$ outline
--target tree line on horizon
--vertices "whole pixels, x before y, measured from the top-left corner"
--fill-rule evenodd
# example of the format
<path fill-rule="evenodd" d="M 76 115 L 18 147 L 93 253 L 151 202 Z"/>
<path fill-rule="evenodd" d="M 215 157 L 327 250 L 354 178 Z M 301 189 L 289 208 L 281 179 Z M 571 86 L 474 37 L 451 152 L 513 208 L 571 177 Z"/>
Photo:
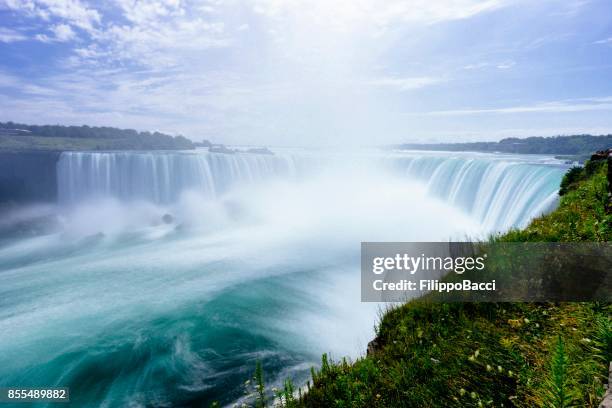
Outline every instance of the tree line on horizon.
<path fill-rule="evenodd" d="M 576 135 L 545 137 L 534 137 L 520 138 L 512 137 L 503 139 L 498 142 L 478 142 L 456 143 L 433 143 L 429 144 L 413 143 L 407 143 L 394 146 L 393 147 L 406 150 L 428 150 L 494 152 L 522 154 L 547 154 L 570 155 L 589 155 L 593 152 L 612 148 L 612 134 L 598 136 L 587 134 Z"/>
<path fill-rule="evenodd" d="M 122 129 L 111 127 L 94 127 L 85 125 L 79 126 L 47 125 L 27 125 L 8 121 L 10 122 L 0 122 L 0 136 L 8 139 L 12 142 L 18 141 L 23 137 L 36 143 L 38 137 L 52 139 L 60 150 L 65 143 L 65 139 L 82 139 L 84 145 L 90 146 L 98 140 L 97 146 L 102 149 L 194 149 L 194 144 L 183 135 L 173 136 L 159 132 L 137 131 L 133 129 Z"/>
<path fill-rule="evenodd" d="M 9 121 L 0 123 L 0 148 L 29 148 L 36 150 L 40 148 L 45 150 L 71 148 L 114 150 L 163 149 L 174 150 L 193 149 L 197 146 L 211 147 L 211 142 L 194 143 L 183 135 L 173 136 L 159 132 L 138 131 L 133 129 L 122 129 L 105 126 L 100 127 L 84 125 L 80 126 L 48 125 L 28 125 Z M 547 154 L 581 156 L 585 158 L 592 152 L 612 148 L 612 134 L 600 135 L 581 134 L 575 135 L 546 137 L 506 138 L 498 142 L 432 143 L 407 143 L 391 146 L 398 149 L 411 150 L 463 151 L 512 153 L 519 154 Z"/>

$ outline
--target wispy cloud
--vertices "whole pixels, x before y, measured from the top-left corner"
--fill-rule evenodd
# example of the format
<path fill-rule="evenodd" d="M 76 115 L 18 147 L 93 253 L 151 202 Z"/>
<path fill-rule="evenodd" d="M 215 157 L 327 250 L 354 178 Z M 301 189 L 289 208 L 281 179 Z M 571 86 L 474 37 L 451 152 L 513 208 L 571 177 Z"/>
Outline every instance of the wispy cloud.
<path fill-rule="evenodd" d="M 599 40 L 594 42 L 594 44 L 612 44 L 612 37 L 610 37 L 605 39 Z"/>
<path fill-rule="evenodd" d="M 58 24 L 50 27 L 51 36 L 44 34 L 37 34 L 35 37 L 36 40 L 47 43 L 56 42 L 65 42 L 73 40 L 77 38 L 76 33 L 72 29 L 70 25 L 66 24 Z"/>
<path fill-rule="evenodd" d="M 507 62 L 503 62 L 496 65 L 496 68 L 504 70 L 507 69 L 509 69 L 515 66 L 517 62 L 513 61 L 505 61 Z"/>
<path fill-rule="evenodd" d="M 469 70 L 476 70 L 492 68 L 500 69 L 504 70 L 505 69 L 509 69 L 515 66 L 516 62 L 512 60 L 506 60 L 508 61 L 496 62 L 482 62 L 465 65 L 462 69 Z"/>
<path fill-rule="evenodd" d="M 395 22 L 407 22 L 425 24 L 432 24 L 444 21 L 457 20 L 469 18 L 477 14 L 501 7 L 509 2 L 505 0 L 487 0 L 483 1 L 469 0 L 440 0 L 436 1 L 414 0 L 409 2 L 400 0 L 390 0 L 383 2 L 371 0 L 338 0 L 334 1 L 322 0 L 315 0 L 307 2 L 299 0 L 251 0 L 256 12 L 272 17 L 282 17 L 299 14 L 305 19 L 324 22 L 340 29 L 349 29 L 359 23 L 366 22 L 380 26 L 386 26 Z"/>
<path fill-rule="evenodd" d="M 89 32 L 94 31 L 96 26 L 101 22 L 101 15 L 97 10 L 79 0 L 0 0 L 0 3 L 11 10 L 18 11 L 31 16 L 35 16 L 47 21 L 53 18 L 61 19 Z"/>
<path fill-rule="evenodd" d="M 8 3 L 11 9 L 46 19 L 52 18 L 62 22 L 52 26 L 49 33 L 40 33 L 35 37 L 41 42 L 66 42 L 76 39 L 78 35 L 73 28 L 81 29 L 89 36 L 85 44 L 79 44 L 70 60 L 70 67 L 82 63 L 113 64 L 119 62 L 147 66 L 165 66 L 178 65 L 187 55 L 196 56 L 201 51 L 212 48 L 227 47 L 231 41 L 225 34 L 224 22 L 206 18 L 187 7 L 188 2 L 177 0 L 158 0 L 154 1 L 134 0 L 115 0 L 113 12 L 119 12 L 120 18 L 107 18 L 90 4 L 77 0 L 33 0 L 23 3 L 12 0 L 0 0 Z"/>
<path fill-rule="evenodd" d="M 0 42 L 9 43 L 20 41 L 23 41 L 28 39 L 28 37 L 22 33 L 18 31 L 14 30 L 8 28 L 0 27 Z"/>
<path fill-rule="evenodd" d="M 483 115 L 481 114 L 506 114 L 529 113 L 561 113 L 606 110 L 612 110 L 612 97 L 598 98 L 582 98 L 569 101 L 557 101 L 534 104 L 497 108 L 467 109 L 442 110 L 438 111 L 431 111 L 423 113 L 415 113 L 415 115 L 444 116 Z"/>
<path fill-rule="evenodd" d="M 22 83 L 21 79 L 15 76 L 8 74 L 4 72 L 0 71 L 0 87 L 11 88 L 19 87 Z"/>
<path fill-rule="evenodd" d="M 373 79 L 366 81 L 367 85 L 392 89 L 399 91 L 406 91 L 423 88 L 432 85 L 445 81 L 441 78 L 431 77 L 385 77 Z"/>

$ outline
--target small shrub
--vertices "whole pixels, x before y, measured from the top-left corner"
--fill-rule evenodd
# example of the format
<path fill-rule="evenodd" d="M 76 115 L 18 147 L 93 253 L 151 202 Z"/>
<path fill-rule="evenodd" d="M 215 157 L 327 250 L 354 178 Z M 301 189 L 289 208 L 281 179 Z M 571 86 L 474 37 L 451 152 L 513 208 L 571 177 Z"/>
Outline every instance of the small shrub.
<path fill-rule="evenodd" d="M 266 406 L 265 387 L 263 375 L 263 370 L 261 362 L 257 360 L 256 365 L 255 376 L 256 388 L 257 396 L 255 406 L 258 408 L 265 408 Z"/>
<path fill-rule="evenodd" d="M 559 196 L 561 196 L 567 193 L 572 188 L 574 184 L 583 178 L 583 171 L 582 167 L 574 166 L 567 171 L 564 176 L 560 184 Z"/>
<path fill-rule="evenodd" d="M 612 319 L 606 316 L 601 315 L 596 317 L 596 326 L 595 341 L 597 346 L 601 352 L 601 356 L 606 363 L 612 361 Z"/>
<path fill-rule="evenodd" d="M 569 360 L 566 351 L 564 342 L 561 336 L 559 334 L 552 356 L 550 374 L 548 381 L 548 389 L 547 394 L 548 406 L 552 408 L 566 408 L 571 406 L 572 401 L 568 377 Z"/>

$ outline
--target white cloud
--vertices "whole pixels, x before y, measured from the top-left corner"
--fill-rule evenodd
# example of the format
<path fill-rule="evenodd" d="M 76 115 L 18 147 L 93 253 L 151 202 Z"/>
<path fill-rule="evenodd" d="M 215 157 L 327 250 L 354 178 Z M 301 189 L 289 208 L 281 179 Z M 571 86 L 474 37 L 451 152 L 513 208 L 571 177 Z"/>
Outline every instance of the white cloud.
<path fill-rule="evenodd" d="M 443 21 L 457 20 L 469 18 L 477 14 L 495 9 L 502 6 L 507 2 L 500 0 L 487 0 L 483 1 L 465 0 L 447 0 L 437 1 L 417 0 L 412 2 L 400 1 L 391 2 L 385 6 L 381 7 L 380 12 L 376 13 L 379 4 L 375 1 L 371 11 L 377 14 L 382 21 L 392 21 L 396 19 L 406 22 L 418 22 L 428 24 L 437 23 Z"/>
<path fill-rule="evenodd" d="M 608 110 L 612 110 L 612 97 L 584 98 L 567 101 L 557 101 L 527 105 L 498 108 L 466 109 L 432 111 L 424 113 L 424 115 L 433 116 L 457 116 L 487 114 L 506 114 L 529 113 L 562 113 L 591 111 Z M 423 115 L 416 112 L 415 115 Z"/>
<path fill-rule="evenodd" d="M 78 58 L 73 61 L 77 66 L 79 62 L 95 60 L 101 58 L 105 58 L 109 57 L 109 53 L 101 50 L 96 44 L 91 44 L 86 47 L 81 47 L 74 50 L 75 53 Z M 74 65 L 74 63 L 70 65 Z"/>
<path fill-rule="evenodd" d="M 181 0 L 116 0 L 116 2 L 123 11 L 123 16 L 133 23 L 140 25 L 154 23 L 160 18 L 165 18 L 173 16 L 180 16 L 185 14 L 185 10 L 181 6 Z"/>
<path fill-rule="evenodd" d="M 22 33 L 8 28 L 0 27 L 0 42 L 9 43 L 20 41 L 23 41 L 28 39 L 28 37 Z"/>
<path fill-rule="evenodd" d="M 55 35 L 55 37 L 58 41 L 63 42 L 69 41 L 75 38 L 76 36 L 75 32 L 72 29 L 70 25 L 64 24 L 59 24 L 52 27 L 52 30 Z"/>
<path fill-rule="evenodd" d="M 76 38 L 76 34 L 69 25 L 65 24 L 58 24 L 51 27 L 50 30 L 53 34 L 52 36 L 45 34 L 37 34 L 35 37 L 36 40 L 46 43 L 57 42 L 65 42 L 70 41 Z"/>
<path fill-rule="evenodd" d="M 47 20 L 52 19 L 61 21 L 50 28 L 52 33 L 40 33 L 34 38 L 44 42 L 65 42 L 77 38 L 73 27 L 86 31 L 90 36 L 90 43 L 71 59 L 71 65 L 77 64 L 83 56 L 82 50 L 96 44 L 97 54 L 107 61 L 128 60 L 135 64 L 173 66 L 185 62 L 185 58 L 192 60 L 198 51 L 229 46 L 235 41 L 229 34 L 252 29 L 247 21 L 234 21 L 235 10 L 228 13 L 233 26 L 230 30 L 225 26 L 223 9 L 251 9 L 268 20 L 263 22 L 277 46 L 283 46 L 286 53 L 292 48 L 298 50 L 325 48 L 337 50 L 347 44 L 325 35 L 330 31 L 358 31 L 379 35 L 392 24 L 405 25 L 409 23 L 431 24 L 436 22 L 466 18 L 504 5 L 507 0 L 441 0 L 434 2 L 427 0 L 404 1 L 392 0 L 382 3 L 375 0 L 249 0 L 245 2 L 231 3 L 215 0 L 115 0 L 106 4 L 82 0 L 0 0 L 11 9 Z M 121 13 L 122 19 L 104 19 L 100 10 L 109 10 L 111 4 Z M 420 84 L 405 82 L 400 88 L 409 89 Z M 90 61 L 97 56 L 90 52 L 83 62 Z M 299 58 L 320 57 L 316 54 L 310 56 L 306 52 Z M 5 40 L 19 38 L 5 35 Z"/>
<path fill-rule="evenodd" d="M 465 65 L 462 69 L 469 70 L 478 70 L 490 68 L 494 68 L 502 70 L 509 69 L 515 66 L 517 62 L 510 60 L 506 61 L 496 63 L 492 62 L 482 62 L 471 64 Z"/>
<path fill-rule="evenodd" d="M 22 82 L 20 79 L 12 75 L 4 73 L 5 72 L 0 71 L 0 87 L 16 88 L 17 87 L 21 86 Z"/>
<path fill-rule="evenodd" d="M 84 4 L 79 0 L 0 0 L 4 2 L 4 5 L 10 9 L 17 11 L 21 11 L 32 16 L 37 16 L 45 20 L 48 20 L 53 17 L 63 20 L 86 31 L 91 32 L 95 31 L 96 26 L 101 23 L 101 16 L 98 11 Z"/>
<path fill-rule="evenodd" d="M 46 34 L 36 34 L 34 38 L 38 41 L 45 43 L 50 43 L 54 41 L 52 37 L 51 37 Z"/>
<path fill-rule="evenodd" d="M 231 42 L 224 34 L 224 24 L 220 22 L 208 22 L 200 18 L 178 18 L 180 19 L 161 20 L 156 23 L 125 25 L 112 25 L 96 37 L 97 43 L 117 60 L 129 60 L 134 63 L 147 66 L 170 66 L 179 65 L 193 58 L 201 58 L 197 51 L 228 46 Z"/>
<path fill-rule="evenodd" d="M 483 1 L 471 0 L 415 0 L 411 1 L 399 0 L 388 0 L 383 2 L 374 0 L 337 0 L 333 1 L 325 0 L 251 0 L 255 11 L 269 17 L 279 17 L 284 18 L 288 15 L 297 16 L 311 21 L 333 26 L 342 29 L 350 28 L 357 24 L 374 24 L 380 27 L 384 27 L 395 22 L 430 24 L 446 21 L 464 19 L 502 6 L 508 1 L 500 0 L 487 0 Z"/>
<path fill-rule="evenodd" d="M 478 62 L 480 63 L 476 63 L 465 65 L 463 68 L 463 69 L 468 70 L 477 70 L 486 68 L 491 66 L 491 63 L 485 62 Z"/>
<path fill-rule="evenodd" d="M 82 69 L 29 83 L 0 72 L 0 87 L 12 88 L 17 94 L 11 98 L 11 104 L 4 106 L 0 115 L 6 119 L 43 123 L 87 123 L 93 125 L 111 125 L 145 130 L 158 129 L 170 133 L 183 132 L 192 136 L 200 135 L 214 125 L 218 131 L 218 125 L 235 126 L 240 119 L 232 123 L 227 123 L 227 114 L 240 111 L 244 106 L 255 106 L 270 95 L 270 90 L 251 88 L 235 76 L 222 72 L 202 74 L 175 72 L 140 71 L 136 73 L 122 69 L 93 71 Z M 207 120 L 200 120 L 194 131 L 194 118 L 202 116 Z"/>
<path fill-rule="evenodd" d="M 605 39 L 599 40 L 594 42 L 594 44 L 612 44 L 612 37 L 610 37 Z"/>
<path fill-rule="evenodd" d="M 423 76 L 425 77 L 388 77 L 378 78 L 366 81 L 368 85 L 393 89 L 400 91 L 407 91 L 422 88 L 431 85 L 438 84 L 444 80 L 440 78 L 430 77 Z"/>
<path fill-rule="evenodd" d="M 507 62 L 503 62 L 496 65 L 496 68 L 504 70 L 507 69 L 509 69 L 515 66 L 517 62 L 513 61 L 505 61 Z"/>

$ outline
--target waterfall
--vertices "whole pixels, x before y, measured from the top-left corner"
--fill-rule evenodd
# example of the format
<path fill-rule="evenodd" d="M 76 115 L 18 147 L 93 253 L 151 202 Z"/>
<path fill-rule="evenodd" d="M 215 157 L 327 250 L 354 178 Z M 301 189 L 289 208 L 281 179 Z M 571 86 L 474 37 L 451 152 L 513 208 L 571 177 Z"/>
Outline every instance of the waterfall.
<path fill-rule="evenodd" d="M 532 158 L 492 157 L 440 157 L 426 156 L 397 159 L 393 166 L 404 175 L 425 183 L 430 194 L 441 199 L 466 212 L 481 222 L 487 231 L 501 231 L 513 227 L 520 228 L 526 226 L 531 219 L 550 210 L 557 203 L 559 185 L 566 168 L 556 163 L 538 162 Z"/>
<path fill-rule="evenodd" d="M 61 204 L 73 204 L 92 197 L 109 196 L 124 200 L 141 200 L 159 204 L 167 204 L 176 201 L 185 190 L 195 190 L 213 199 L 233 187 L 277 177 L 292 177 L 309 169 L 317 168 L 323 172 L 331 165 L 350 169 L 342 177 L 357 169 L 390 169 L 393 175 L 424 183 L 430 195 L 436 197 L 465 212 L 480 222 L 487 231 L 499 231 L 514 227 L 523 227 L 533 218 L 552 208 L 558 198 L 557 192 L 565 167 L 548 158 L 536 156 L 491 155 L 438 153 L 434 154 L 408 152 L 360 155 L 354 156 L 294 151 L 271 155 L 247 153 L 226 154 L 199 151 L 195 152 L 63 152 L 57 164 L 58 185 L 58 198 Z M 329 178 L 337 173 L 330 172 Z"/>
<path fill-rule="evenodd" d="M 244 153 L 227 154 L 202 152 L 191 153 L 177 152 L 63 152 L 60 157 L 57 167 L 58 181 L 58 198 L 60 203 L 67 204 L 77 203 L 85 199 L 102 196 L 113 197 L 124 200 L 141 200 L 161 204 L 166 204 L 177 200 L 181 193 L 187 190 L 195 190 L 209 197 L 215 197 L 235 185 L 263 180 L 275 176 L 295 175 L 296 169 L 291 157 L 285 156 Z"/>

